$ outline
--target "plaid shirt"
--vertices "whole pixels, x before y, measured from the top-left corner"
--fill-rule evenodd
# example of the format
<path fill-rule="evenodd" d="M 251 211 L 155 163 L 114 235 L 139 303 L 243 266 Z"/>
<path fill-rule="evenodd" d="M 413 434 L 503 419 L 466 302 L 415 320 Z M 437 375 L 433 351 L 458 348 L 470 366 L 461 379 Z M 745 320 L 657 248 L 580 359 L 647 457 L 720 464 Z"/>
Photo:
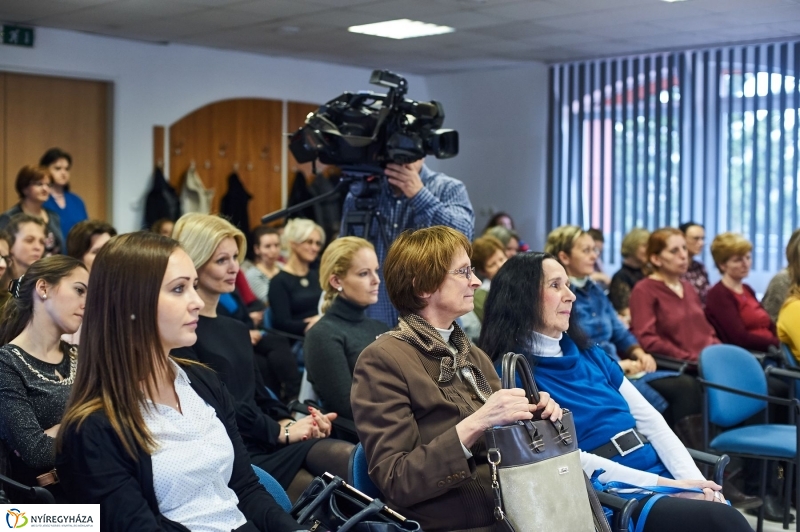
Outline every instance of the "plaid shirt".
<path fill-rule="evenodd" d="M 464 184 L 458 180 L 439 172 L 434 172 L 423 165 L 420 175 L 424 188 L 410 199 L 402 195 L 396 197 L 386 179 L 381 180 L 383 189 L 375 211 L 378 220 L 373 222 L 367 239 L 374 244 L 379 263 L 383 264 L 391 244 L 403 231 L 440 225 L 449 226 L 465 234 L 472 241 L 474 226 L 474 213 Z M 381 282 L 378 302 L 367 309 L 368 316 L 384 322 L 391 327 L 397 326 L 398 313 L 391 304 L 386 290 L 381 268 L 379 272 Z M 342 229 L 348 212 L 354 209 L 354 197 L 348 192 L 343 209 Z M 388 243 L 382 238 L 384 233 L 388 239 Z"/>

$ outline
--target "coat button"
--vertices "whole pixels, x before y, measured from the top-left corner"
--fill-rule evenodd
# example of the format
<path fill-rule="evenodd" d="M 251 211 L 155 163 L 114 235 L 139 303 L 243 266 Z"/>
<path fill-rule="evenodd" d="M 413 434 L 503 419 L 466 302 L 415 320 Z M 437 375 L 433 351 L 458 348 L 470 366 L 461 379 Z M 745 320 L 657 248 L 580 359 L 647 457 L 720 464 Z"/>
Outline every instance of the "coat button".
<path fill-rule="evenodd" d="M 443 487 L 445 484 L 445 482 L 443 481 L 439 481 L 437 484 L 438 487 Z"/>
<path fill-rule="evenodd" d="M 448 476 L 446 479 L 446 480 L 448 484 L 452 483 L 452 479 L 453 480 L 451 476 Z"/>
<path fill-rule="evenodd" d="M 476 400 L 477 400 L 477 395 L 475 394 L 471 394 L 471 399 Z"/>

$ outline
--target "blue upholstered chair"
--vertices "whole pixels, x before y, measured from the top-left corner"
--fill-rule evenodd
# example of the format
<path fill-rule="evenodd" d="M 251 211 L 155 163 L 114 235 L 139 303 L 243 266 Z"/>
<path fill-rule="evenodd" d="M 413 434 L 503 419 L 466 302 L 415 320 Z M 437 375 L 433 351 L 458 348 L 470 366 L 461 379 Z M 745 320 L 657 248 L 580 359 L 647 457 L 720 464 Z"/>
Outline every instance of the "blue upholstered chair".
<path fill-rule="evenodd" d="M 275 478 L 265 471 L 257 466 L 252 465 L 252 467 L 262 485 L 281 507 L 287 512 L 291 511 L 292 506 L 291 502 L 287 494 L 283 488 Z"/>
<path fill-rule="evenodd" d="M 788 528 L 789 502 L 793 470 L 797 462 L 798 443 L 800 432 L 795 424 L 768 424 L 767 403 L 783 405 L 797 411 L 800 402 L 796 399 L 783 399 L 767 395 L 767 380 L 760 363 L 751 353 L 737 346 L 721 344 L 706 347 L 700 355 L 699 364 L 700 382 L 703 386 L 704 443 L 711 451 L 762 460 L 760 497 L 764 498 L 767 481 L 767 460 L 785 461 L 788 465 L 786 478 L 784 528 Z M 742 422 L 759 413 L 763 413 L 764 424 L 739 426 Z M 757 532 L 763 531 L 764 506 L 759 509 Z M 709 423 L 718 427 L 722 430 L 709 441 Z M 800 500 L 800 479 L 796 479 L 797 493 Z M 793 373 L 785 370 L 775 370 L 782 373 Z"/>
<path fill-rule="evenodd" d="M 354 448 L 351 454 L 349 462 L 347 483 L 372 498 L 381 498 L 382 496 L 379 490 L 372 481 L 368 475 L 368 465 L 365 453 L 362 445 L 359 442 Z"/>

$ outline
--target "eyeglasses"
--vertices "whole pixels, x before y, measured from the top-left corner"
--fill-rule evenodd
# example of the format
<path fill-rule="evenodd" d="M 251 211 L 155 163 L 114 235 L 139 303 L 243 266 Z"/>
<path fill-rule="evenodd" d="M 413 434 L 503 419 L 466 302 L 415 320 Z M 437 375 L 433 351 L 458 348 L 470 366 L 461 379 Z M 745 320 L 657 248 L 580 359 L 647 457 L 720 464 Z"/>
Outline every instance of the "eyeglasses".
<path fill-rule="evenodd" d="M 474 273 L 475 275 L 475 267 L 464 267 L 459 269 L 447 271 L 447 273 L 458 275 L 464 275 L 469 281 Z"/>

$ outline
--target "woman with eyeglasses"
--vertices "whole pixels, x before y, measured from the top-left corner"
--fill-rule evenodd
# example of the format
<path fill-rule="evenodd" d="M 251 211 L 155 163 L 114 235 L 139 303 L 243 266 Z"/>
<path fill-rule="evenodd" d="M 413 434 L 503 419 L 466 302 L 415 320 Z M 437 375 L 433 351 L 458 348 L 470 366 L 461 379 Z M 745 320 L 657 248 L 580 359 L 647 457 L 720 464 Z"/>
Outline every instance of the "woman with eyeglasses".
<path fill-rule="evenodd" d="M 0 307 L 9 299 L 10 294 L 7 290 L 11 280 L 10 257 L 11 237 L 4 231 L 0 231 Z"/>
<path fill-rule="evenodd" d="M 23 213 L 42 219 L 45 225 L 45 256 L 64 252 L 64 235 L 61 228 L 61 222 L 58 214 L 43 206 L 50 196 L 50 177 L 46 170 L 40 167 L 30 166 L 25 166 L 19 171 L 14 185 L 21 201 L 0 216 L 0 229 L 6 228 L 12 216 Z"/>
<path fill-rule="evenodd" d="M 552 420 L 561 418 L 561 409 L 542 391 L 539 405 L 530 405 L 523 389 L 500 389 L 500 381 L 487 355 L 472 344 L 455 320 L 473 309 L 474 293 L 480 282 L 470 264 L 471 244 L 463 234 L 449 227 L 435 226 L 402 233 L 391 246 L 384 263 L 384 278 L 391 303 L 401 314 L 398 327 L 382 335 L 363 351 L 356 362 L 350 398 L 357 431 L 368 461 L 369 473 L 390 507 L 419 522 L 426 532 L 455 531 L 488 532 L 502 530 L 493 514 L 494 501 L 483 433 L 486 428 L 532 419 L 535 411 Z"/>
<path fill-rule="evenodd" d="M 317 310 L 322 292 L 319 281 L 319 272 L 311 266 L 316 260 L 324 243 L 324 230 L 311 220 L 297 218 L 290 220 L 287 224 L 282 238 L 284 246 L 289 248 L 290 255 L 282 271 L 272 278 L 268 294 L 269 306 L 272 310 L 272 322 L 275 329 L 296 335 L 302 336 L 322 317 Z"/>

